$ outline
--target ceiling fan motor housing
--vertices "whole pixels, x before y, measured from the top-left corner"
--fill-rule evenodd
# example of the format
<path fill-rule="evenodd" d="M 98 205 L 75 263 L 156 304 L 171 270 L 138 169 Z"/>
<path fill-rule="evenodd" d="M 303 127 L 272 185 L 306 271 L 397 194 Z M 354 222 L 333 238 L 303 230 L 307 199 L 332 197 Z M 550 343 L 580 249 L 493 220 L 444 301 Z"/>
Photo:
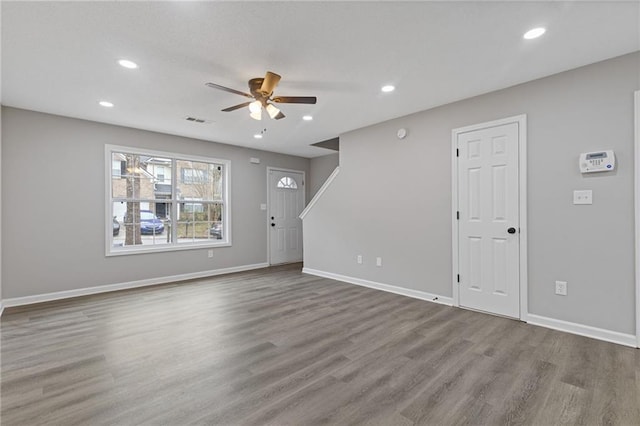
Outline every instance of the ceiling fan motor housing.
<path fill-rule="evenodd" d="M 271 94 L 272 93 L 264 93 L 260 90 L 264 80 L 264 78 L 254 78 L 249 80 L 248 85 L 251 93 L 257 100 L 266 101 Z"/>

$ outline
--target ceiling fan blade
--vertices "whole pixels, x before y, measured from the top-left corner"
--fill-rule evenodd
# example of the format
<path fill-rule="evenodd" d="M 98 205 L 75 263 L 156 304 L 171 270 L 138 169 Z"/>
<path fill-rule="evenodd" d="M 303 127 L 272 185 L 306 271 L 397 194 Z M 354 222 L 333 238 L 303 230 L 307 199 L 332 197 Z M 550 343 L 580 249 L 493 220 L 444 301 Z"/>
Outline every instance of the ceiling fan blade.
<path fill-rule="evenodd" d="M 226 108 L 221 111 L 225 112 L 228 112 L 243 108 L 243 107 L 247 107 L 251 102 L 247 102 L 240 104 Z"/>
<path fill-rule="evenodd" d="M 286 117 L 285 116 L 282 112 L 279 112 L 274 118 L 276 120 L 278 120 Z"/>
<path fill-rule="evenodd" d="M 260 91 L 262 93 L 266 96 L 270 95 L 279 82 L 281 78 L 281 76 L 272 72 L 268 71 L 267 72 L 261 86 Z"/>
<path fill-rule="evenodd" d="M 287 103 L 310 104 L 316 104 L 318 98 L 314 97 L 306 97 L 292 96 L 294 97 L 288 96 L 279 96 L 272 99 L 273 102 L 280 103 Z"/>
<path fill-rule="evenodd" d="M 207 85 L 206 86 L 224 91 L 232 93 L 251 98 L 253 98 L 253 96 L 247 93 L 243 92 L 233 89 L 222 86 L 214 83 L 209 82 L 205 84 Z"/>

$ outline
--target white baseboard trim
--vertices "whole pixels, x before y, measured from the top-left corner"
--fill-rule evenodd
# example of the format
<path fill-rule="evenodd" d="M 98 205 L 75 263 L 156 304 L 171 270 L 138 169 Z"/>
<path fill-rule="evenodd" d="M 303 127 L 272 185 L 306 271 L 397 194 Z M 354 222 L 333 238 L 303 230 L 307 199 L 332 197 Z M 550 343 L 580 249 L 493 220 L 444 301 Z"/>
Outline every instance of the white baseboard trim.
<path fill-rule="evenodd" d="M 303 267 L 302 272 L 308 274 L 331 279 L 348 283 L 375 289 L 397 294 L 409 297 L 450 306 L 454 305 L 452 297 L 446 297 L 424 292 L 386 284 L 376 282 L 342 275 Z"/>
<path fill-rule="evenodd" d="M 21 297 L 4 299 L 2 302 L 2 307 L 12 307 L 65 299 L 69 298 L 141 287 L 163 284 L 174 282 L 208 277 L 213 276 L 259 269 L 268 267 L 269 263 L 260 263 L 199 272 L 189 273 L 120 283 L 64 291 Z"/>
<path fill-rule="evenodd" d="M 541 316 L 529 313 L 527 323 L 569 333 L 632 347 L 637 348 L 636 336 L 632 334 L 627 334 L 585 325 Z"/>
<path fill-rule="evenodd" d="M 632 334 L 627 334 L 580 324 L 550 318 L 528 313 L 526 317 L 526 323 L 533 325 L 540 326 L 556 330 L 632 347 L 637 348 L 636 336 Z M 380 290 L 449 306 L 453 306 L 453 299 L 450 297 L 445 297 L 423 292 L 357 278 L 342 275 L 308 268 L 303 268 L 302 272 L 308 274 Z"/>

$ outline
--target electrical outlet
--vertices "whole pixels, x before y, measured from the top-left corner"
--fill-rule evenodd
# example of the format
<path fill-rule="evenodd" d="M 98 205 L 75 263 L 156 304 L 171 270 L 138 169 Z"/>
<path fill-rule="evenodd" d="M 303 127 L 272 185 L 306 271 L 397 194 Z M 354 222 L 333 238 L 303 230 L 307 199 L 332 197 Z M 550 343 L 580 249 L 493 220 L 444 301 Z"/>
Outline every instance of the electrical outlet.
<path fill-rule="evenodd" d="M 593 190 L 575 190 L 573 193 L 573 204 L 578 205 L 582 204 L 586 204 L 588 205 L 593 204 L 592 191 Z"/>
<path fill-rule="evenodd" d="M 208 256 L 208 258 L 213 258 L 213 249 L 209 249 L 207 254 Z"/>
<path fill-rule="evenodd" d="M 356 260 L 358 264 L 362 264 L 363 262 L 363 256 L 361 255 L 357 255 L 357 256 Z"/>
<path fill-rule="evenodd" d="M 567 294 L 567 282 L 563 281 L 556 281 L 555 284 L 555 294 L 558 295 L 566 296 Z"/>
<path fill-rule="evenodd" d="M 377 267 L 381 267 L 382 265 L 382 259 L 381 257 L 377 257 L 376 260 L 376 265 Z"/>

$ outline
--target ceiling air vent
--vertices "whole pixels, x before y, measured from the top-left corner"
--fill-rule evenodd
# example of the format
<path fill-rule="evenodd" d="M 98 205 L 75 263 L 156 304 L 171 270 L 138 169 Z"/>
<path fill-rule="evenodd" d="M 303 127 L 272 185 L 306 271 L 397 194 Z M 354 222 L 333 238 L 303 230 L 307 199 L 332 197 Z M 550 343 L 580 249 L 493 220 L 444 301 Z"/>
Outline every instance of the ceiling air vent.
<path fill-rule="evenodd" d="M 199 118 L 188 116 L 184 118 L 186 119 L 185 120 L 192 122 L 199 123 L 207 123 L 207 124 L 212 122 L 211 120 L 207 120 Z"/>

